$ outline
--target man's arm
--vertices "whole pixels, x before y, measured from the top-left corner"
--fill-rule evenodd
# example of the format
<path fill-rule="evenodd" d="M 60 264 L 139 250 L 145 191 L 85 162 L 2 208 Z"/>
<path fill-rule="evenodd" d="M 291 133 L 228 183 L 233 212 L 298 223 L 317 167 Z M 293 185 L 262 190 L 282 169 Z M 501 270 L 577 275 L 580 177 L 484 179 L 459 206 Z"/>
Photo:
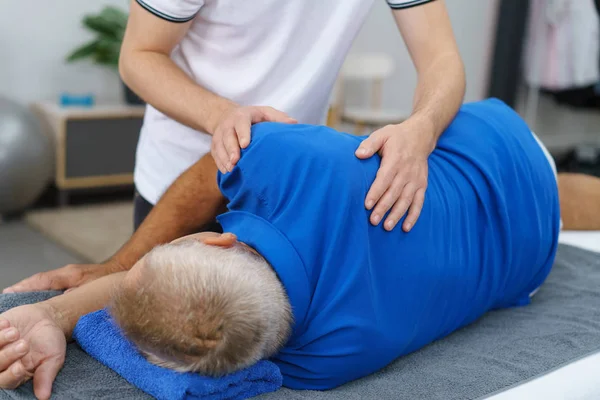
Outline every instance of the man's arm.
<path fill-rule="evenodd" d="M 432 127 L 422 134 L 431 135 L 429 139 L 431 150 L 435 147 L 437 140 L 456 114 L 464 98 L 466 83 L 463 63 L 457 46 L 448 14 L 443 0 L 436 0 L 424 5 L 404 10 L 400 9 L 393 11 L 394 17 L 416 68 L 418 80 L 413 103 L 413 111 L 410 118 Z"/>
<path fill-rule="evenodd" d="M 239 159 L 240 146 L 244 149 L 250 142 L 250 125 L 262 121 L 289 122 L 296 122 L 285 114 L 270 107 L 242 107 L 230 100 L 217 95 L 199 85 L 170 59 L 171 53 L 184 37 L 194 20 L 183 23 L 167 21 L 149 12 L 136 1 L 132 0 L 128 22 L 120 54 L 119 68 L 123 81 L 144 100 L 166 115 L 181 123 L 194 129 L 213 135 L 213 143 L 212 154 L 222 172 L 230 171 Z"/>
<path fill-rule="evenodd" d="M 378 152 L 382 157 L 381 166 L 365 200 L 365 207 L 372 211 L 370 219 L 372 224 L 379 224 L 387 212 L 391 210 L 384 223 L 385 229 L 392 230 L 408 210 L 408 214 L 403 224 L 403 229 L 408 232 L 416 222 L 420 214 L 424 201 L 428 175 L 427 159 L 435 147 L 440 136 L 454 117 L 462 103 L 465 91 L 465 77 L 463 64 L 453 33 L 444 0 L 435 0 L 421 5 L 393 10 L 394 17 L 416 68 L 418 79 L 411 116 L 401 124 L 387 126 L 375 132 L 359 146 L 355 155 L 360 158 L 369 158 Z M 399 7 L 410 2 L 399 0 L 387 0 L 393 7 L 395 3 Z"/>
<path fill-rule="evenodd" d="M 154 247 L 195 232 L 198 228 L 209 223 L 224 209 L 225 199 L 219 189 L 216 178 L 217 170 L 214 160 L 210 154 L 205 156 L 182 174 L 169 188 L 127 243 L 112 257 L 119 265 L 128 270 L 142 257 Z"/>
<path fill-rule="evenodd" d="M 120 54 L 119 67 L 120 73 L 125 83 L 141 97 L 160 111 L 181 123 L 194 129 L 212 134 L 221 115 L 227 110 L 236 106 L 234 102 L 214 94 L 197 84 L 170 59 L 170 54 L 188 32 L 193 20 L 183 23 L 172 22 L 159 18 L 145 9 L 134 0 L 131 0 L 129 18 Z"/>

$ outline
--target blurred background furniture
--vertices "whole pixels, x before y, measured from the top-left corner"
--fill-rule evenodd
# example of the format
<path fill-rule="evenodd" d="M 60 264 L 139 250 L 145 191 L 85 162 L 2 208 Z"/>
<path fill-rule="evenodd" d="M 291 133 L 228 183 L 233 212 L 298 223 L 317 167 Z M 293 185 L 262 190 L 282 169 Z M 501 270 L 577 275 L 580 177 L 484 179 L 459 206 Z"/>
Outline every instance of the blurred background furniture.
<path fill-rule="evenodd" d="M 333 95 L 329 118 L 328 125 L 335 128 L 342 123 L 348 123 L 353 125 L 354 134 L 364 134 L 365 128 L 375 128 L 390 124 L 396 124 L 402 122 L 406 117 L 403 113 L 397 110 L 382 108 L 383 99 L 382 95 L 385 82 L 395 73 L 395 62 L 389 54 L 383 53 L 356 53 L 348 55 L 337 80 Z M 368 89 L 365 97 L 369 100 L 367 105 L 349 105 L 345 102 L 347 85 L 356 83 L 366 85 Z"/>
<path fill-rule="evenodd" d="M 144 106 L 124 105 L 100 105 L 92 107 L 61 107 L 54 103 L 47 102 L 33 104 L 33 109 L 46 129 L 54 140 L 56 159 L 56 167 L 54 175 L 54 182 L 58 190 L 58 201 L 61 206 L 68 203 L 69 192 L 82 189 L 133 185 L 133 174 L 136 149 L 140 131 L 143 122 Z"/>
<path fill-rule="evenodd" d="M 492 66 L 490 73 L 488 96 L 502 99 L 522 115 L 532 130 L 540 137 L 555 159 L 559 172 L 577 172 L 600 176 L 600 38 L 600 0 L 504 0 L 499 3 Z"/>

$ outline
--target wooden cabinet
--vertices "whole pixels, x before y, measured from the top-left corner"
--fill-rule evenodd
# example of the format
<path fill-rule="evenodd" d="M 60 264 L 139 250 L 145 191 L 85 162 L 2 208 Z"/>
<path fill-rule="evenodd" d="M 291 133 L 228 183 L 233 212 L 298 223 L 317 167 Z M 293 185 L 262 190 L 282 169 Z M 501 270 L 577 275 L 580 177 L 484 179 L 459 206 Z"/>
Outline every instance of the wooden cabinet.
<path fill-rule="evenodd" d="M 59 191 L 59 202 L 62 206 L 68 202 L 68 195 L 70 191 L 78 189 L 132 185 L 136 150 L 144 115 L 145 107 L 125 105 L 82 107 L 61 107 L 53 103 L 36 103 L 32 107 L 48 133 L 54 139 L 56 155 L 56 170 L 54 176 L 55 184 Z"/>

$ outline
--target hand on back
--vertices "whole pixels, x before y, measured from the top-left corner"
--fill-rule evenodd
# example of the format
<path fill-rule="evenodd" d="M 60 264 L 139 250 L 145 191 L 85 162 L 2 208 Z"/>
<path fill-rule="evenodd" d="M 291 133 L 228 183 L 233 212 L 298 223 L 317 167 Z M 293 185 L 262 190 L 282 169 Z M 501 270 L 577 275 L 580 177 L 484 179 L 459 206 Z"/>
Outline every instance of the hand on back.
<path fill-rule="evenodd" d="M 213 131 L 211 153 L 219 170 L 223 173 L 230 172 L 239 160 L 240 156 L 240 149 L 246 148 L 249 144 L 251 139 L 251 126 L 256 123 L 265 122 L 298 123 L 297 121 L 286 114 L 271 107 L 261 106 L 247 106 L 243 107 L 236 107 L 228 109 L 222 116 L 217 126 Z"/>
<path fill-rule="evenodd" d="M 51 290 L 67 290 L 75 288 L 106 275 L 123 270 L 114 260 L 110 260 L 102 264 L 70 264 L 60 268 L 53 270 L 36 274 L 4 289 L 2 293 L 12 293 Z"/>

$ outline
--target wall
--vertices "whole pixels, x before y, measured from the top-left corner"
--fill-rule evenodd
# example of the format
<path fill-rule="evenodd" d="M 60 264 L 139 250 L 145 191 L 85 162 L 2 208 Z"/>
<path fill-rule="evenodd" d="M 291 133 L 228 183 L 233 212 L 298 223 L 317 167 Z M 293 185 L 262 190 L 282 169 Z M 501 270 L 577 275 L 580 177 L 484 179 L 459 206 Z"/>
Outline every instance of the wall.
<path fill-rule="evenodd" d="M 65 65 L 64 57 L 77 46 L 93 36 L 81 27 L 81 20 L 84 14 L 101 10 L 107 4 L 128 8 L 128 0 L 54 0 L 50 1 L 30 0 L 3 0 L 0 15 L 0 95 L 8 96 L 23 103 L 44 99 L 54 100 L 63 91 L 75 93 L 95 93 L 99 101 L 115 101 L 121 98 L 121 86 L 116 72 L 94 66 L 87 62 Z"/>
<path fill-rule="evenodd" d="M 55 99 L 63 91 L 78 93 L 94 92 L 99 101 L 118 101 L 121 97 L 122 90 L 118 76 L 115 72 L 94 66 L 86 62 L 65 65 L 64 58 L 73 48 L 91 37 L 81 26 L 80 20 L 85 13 L 98 11 L 105 5 L 111 4 L 126 8 L 129 0 L 55 0 L 51 1 L 29 0 L 4 0 L 0 17 L 0 95 L 6 95 L 25 103 L 42 99 Z M 475 100 L 485 96 L 494 27 L 495 10 L 498 0 L 447 0 L 447 5 L 461 52 L 465 62 L 468 82 L 466 100 Z M 384 106 L 410 111 L 415 81 L 414 69 L 385 0 L 377 0 L 352 49 L 353 52 L 365 52 L 382 51 L 393 55 L 398 69 L 384 89 Z M 362 98 L 361 93 L 355 93 L 356 97 Z"/>

